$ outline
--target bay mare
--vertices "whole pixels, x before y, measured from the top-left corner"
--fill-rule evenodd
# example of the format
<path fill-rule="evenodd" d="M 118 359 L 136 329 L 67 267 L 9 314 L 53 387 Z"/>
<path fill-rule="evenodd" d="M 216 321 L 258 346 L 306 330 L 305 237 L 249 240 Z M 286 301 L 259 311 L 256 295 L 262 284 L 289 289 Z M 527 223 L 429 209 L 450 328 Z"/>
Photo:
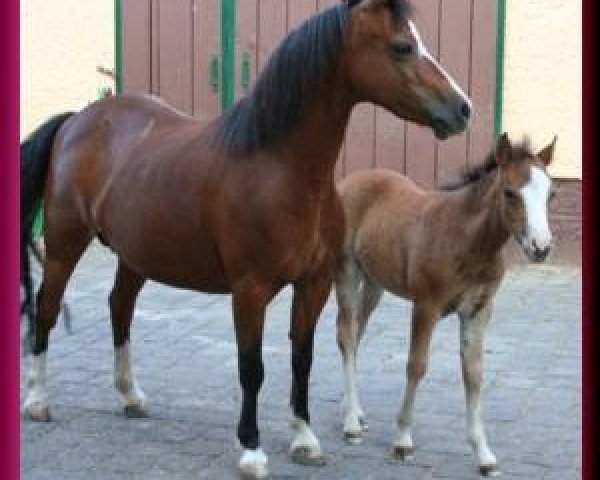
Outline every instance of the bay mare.
<path fill-rule="evenodd" d="M 414 450 L 412 434 L 414 403 L 417 387 L 427 370 L 431 337 L 438 319 L 455 312 L 460 318 L 460 351 L 466 396 L 467 436 L 476 456 L 481 474 L 494 475 L 499 472 L 496 459 L 488 444 L 481 415 L 480 399 L 484 333 L 491 316 L 493 299 L 505 271 L 501 250 L 512 236 L 518 241 L 528 258 L 535 262 L 544 261 L 550 252 L 552 237 L 548 224 L 547 204 L 552 195 L 551 182 L 546 169 L 552 158 L 556 139 L 537 154 L 532 153 L 527 142 L 513 146 L 505 133 L 483 164 L 467 172 L 463 182 L 444 190 L 426 191 L 401 174 L 386 170 L 359 171 L 340 182 L 339 189 L 346 215 L 346 236 L 343 261 L 336 275 L 335 284 L 338 304 L 337 339 L 343 362 L 345 387 L 343 405 L 345 438 L 352 443 L 359 443 L 366 428 L 365 416 L 359 402 L 356 381 L 356 362 L 358 346 L 367 324 L 384 290 L 413 302 L 410 335 L 410 349 L 406 369 L 407 381 L 402 404 L 398 414 L 394 451 L 401 458 L 412 458 Z"/>
<path fill-rule="evenodd" d="M 22 159 L 23 215 L 44 198 L 46 256 L 42 284 L 37 297 L 37 314 L 31 375 L 24 407 L 25 415 L 34 420 L 51 419 L 46 390 L 46 358 L 49 332 L 55 324 L 61 300 L 71 272 L 91 240 L 98 236 L 120 259 L 109 301 L 115 351 L 115 384 L 128 416 L 146 415 L 146 399 L 131 369 L 130 329 L 136 299 L 146 279 L 196 291 L 231 293 L 243 400 L 237 432 L 243 451 L 239 463 L 243 473 L 257 478 L 267 475 L 267 457 L 261 448 L 256 416 L 257 396 L 264 378 L 261 347 L 266 306 L 283 286 L 292 283 L 294 292 L 290 326 L 292 377 L 291 402 L 294 418 L 291 458 L 304 463 L 322 463 L 320 445 L 309 424 L 308 388 L 316 323 L 331 287 L 334 268 L 343 244 L 344 214 L 334 185 L 334 167 L 353 106 L 363 101 L 383 106 L 399 117 L 431 128 L 440 140 L 465 130 L 471 113 L 471 102 L 425 48 L 412 21 L 409 4 L 400 0 L 351 0 L 318 13 L 288 35 L 269 59 L 250 94 L 208 127 L 148 95 L 135 94 L 112 97 L 97 102 L 78 113 L 54 116 L 32 134 L 33 151 Z"/>

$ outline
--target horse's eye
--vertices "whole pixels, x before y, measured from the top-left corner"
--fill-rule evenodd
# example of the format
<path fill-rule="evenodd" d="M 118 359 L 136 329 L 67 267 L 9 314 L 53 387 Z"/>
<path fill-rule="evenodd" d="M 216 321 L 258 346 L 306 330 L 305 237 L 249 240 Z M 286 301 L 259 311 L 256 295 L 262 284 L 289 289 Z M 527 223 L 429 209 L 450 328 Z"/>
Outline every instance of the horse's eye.
<path fill-rule="evenodd" d="M 517 198 L 517 194 L 513 190 L 507 189 L 506 190 L 505 188 L 504 193 L 505 198 L 512 201 L 516 199 Z"/>
<path fill-rule="evenodd" d="M 409 55 L 413 53 L 413 45 L 409 43 L 402 42 L 400 43 L 395 43 L 391 45 L 390 50 L 393 57 L 397 60 L 402 60 Z"/>
<path fill-rule="evenodd" d="M 549 193 L 548 201 L 552 201 L 556 196 L 556 191 L 552 190 Z"/>

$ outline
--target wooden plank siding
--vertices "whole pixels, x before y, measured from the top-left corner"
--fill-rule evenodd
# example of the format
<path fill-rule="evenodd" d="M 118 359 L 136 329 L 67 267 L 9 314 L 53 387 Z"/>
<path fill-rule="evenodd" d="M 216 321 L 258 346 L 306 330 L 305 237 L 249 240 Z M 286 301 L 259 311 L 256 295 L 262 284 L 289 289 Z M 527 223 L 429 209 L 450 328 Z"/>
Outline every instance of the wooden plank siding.
<path fill-rule="evenodd" d="M 439 185 L 454 177 L 467 165 L 480 162 L 492 145 L 494 133 L 494 114 L 497 0 L 420 0 L 415 3 L 416 11 L 414 20 L 429 50 L 472 98 L 474 105 L 474 117 L 470 131 L 442 142 L 437 141 L 430 130 L 400 120 L 381 108 L 366 104 L 358 105 L 352 114 L 336 171 L 338 178 L 358 169 L 380 167 L 389 168 L 405 173 L 426 188 Z M 127 0 L 123 5 L 123 91 L 144 91 L 156 93 L 175 106 L 207 122 L 221 113 L 220 92 L 214 90 L 210 80 L 211 61 L 220 54 L 221 0 Z M 309 16 L 339 2 L 339 0 L 238 0 L 236 9 L 235 76 L 232 80 L 236 100 L 245 95 L 269 56 L 282 38 Z M 247 76 L 251 85 L 243 85 Z M 220 89 L 226 79 L 220 78 Z"/>

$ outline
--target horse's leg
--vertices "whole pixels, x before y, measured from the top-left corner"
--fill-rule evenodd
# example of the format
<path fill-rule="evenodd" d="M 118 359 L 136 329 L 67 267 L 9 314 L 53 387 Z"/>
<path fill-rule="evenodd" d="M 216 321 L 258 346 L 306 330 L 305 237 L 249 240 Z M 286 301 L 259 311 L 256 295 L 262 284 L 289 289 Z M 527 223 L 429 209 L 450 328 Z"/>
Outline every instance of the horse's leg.
<path fill-rule="evenodd" d="M 344 420 L 343 432 L 346 440 L 352 443 L 359 443 L 362 437 L 362 430 L 360 419 L 362 413 L 357 396 L 355 366 L 355 358 L 357 345 L 358 327 L 357 322 L 358 298 L 361 282 L 363 278 L 362 273 L 352 259 L 346 259 L 343 265 L 336 274 L 335 287 L 338 309 L 336 324 L 336 335 L 338 347 L 341 353 L 344 373 L 344 391 L 342 405 Z"/>
<path fill-rule="evenodd" d="M 344 398 L 343 402 L 344 418 L 344 434 L 347 441 L 351 443 L 359 443 L 362 438 L 362 432 L 368 428 L 364 418 L 364 413 L 359 403 L 356 381 L 356 359 L 359 342 L 363 334 L 370 315 L 378 303 L 382 293 L 381 289 L 365 278 L 360 269 L 353 263 L 347 262 L 338 273 L 336 277 L 336 291 L 338 303 L 337 332 L 337 342 L 343 359 L 344 379 Z M 360 287 L 361 280 L 363 284 L 362 291 Z"/>
<path fill-rule="evenodd" d="M 290 337 L 292 345 L 292 384 L 290 401 L 294 416 L 292 424 L 294 435 L 290 448 L 292 460 L 298 463 L 313 465 L 323 465 L 324 461 L 319 442 L 317 438 L 310 427 L 310 419 L 308 405 L 308 398 L 309 378 L 312 362 L 315 327 L 330 292 L 332 283 L 332 275 L 325 267 L 319 274 L 299 281 L 294 284 Z"/>
<path fill-rule="evenodd" d="M 27 331 L 23 340 L 23 354 L 29 354 L 33 346 L 35 325 L 35 320 L 33 282 L 31 271 L 31 264 L 29 256 L 28 248 L 26 239 L 21 239 L 22 243 L 20 253 L 20 270 L 21 281 L 24 291 L 24 299 L 21 305 L 21 314 L 25 314 L 28 322 Z"/>
<path fill-rule="evenodd" d="M 243 474 L 256 478 L 268 476 L 267 457 L 260 446 L 259 432 L 256 419 L 257 403 L 257 397 L 264 378 L 264 368 L 262 360 L 262 344 L 264 321 L 266 306 L 273 296 L 274 292 L 272 288 L 249 281 L 243 281 L 236 285 L 233 292 L 233 311 L 238 354 L 238 363 L 239 375 L 243 396 L 241 414 L 237 431 L 238 438 L 244 450 L 239 465 Z"/>
<path fill-rule="evenodd" d="M 483 343 L 485 331 L 491 315 L 491 305 L 489 302 L 475 312 L 460 312 L 460 349 L 466 398 L 467 426 L 467 438 L 477 457 L 481 475 L 497 475 L 499 472 L 495 455 L 489 448 L 481 415 L 480 397 L 482 378 Z"/>
<path fill-rule="evenodd" d="M 414 455 L 414 446 L 412 436 L 414 402 L 418 384 L 425 374 L 427 369 L 429 357 L 429 347 L 433 330 L 439 315 L 427 302 L 415 302 L 412 314 L 410 348 L 406 370 L 407 378 L 403 401 L 397 420 L 397 430 L 394 442 L 394 453 L 400 458 L 405 460 L 412 459 Z"/>
<path fill-rule="evenodd" d="M 359 344 L 363 336 L 369 319 L 374 310 L 377 306 L 383 293 L 383 289 L 365 277 L 360 297 L 359 298 L 360 302 L 358 312 L 359 314 L 357 318 L 358 322 L 358 335 L 354 353 L 355 363 Z M 359 422 L 363 431 L 368 430 L 368 425 L 366 421 L 364 413 L 360 405 L 358 403 Z"/>
<path fill-rule="evenodd" d="M 46 357 L 49 333 L 54 326 L 60 310 L 61 300 L 69 278 L 76 264 L 90 241 L 90 236 L 87 229 L 79 227 L 69 231 L 64 230 L 51 237 L 51 230 L 47 231 L 46 239 L 47 243 L 47 254 L 43 270 L 43 280 L 37 296 L 36 320 L 32 364 L 28 385 L 29 389 L 24 406 L 25 416 L 33 420 L 47 421 L 51 418 L 46 396 Z"/>
<path fill-rule="evenodd" d="M 136 298 L 145 281 L 145 279 L 131 270 L 123 261 L 119 261 L 114 286 L 109 298 L 113 336 L 115 363 L 114 379 L 116 388 L 124 405 L 124 412 L 127 417 L 146 417 L 144 393 L 137 384 L 132 370 L 130 354 L 130 328 L 133 316 L 133 312 Z"/>

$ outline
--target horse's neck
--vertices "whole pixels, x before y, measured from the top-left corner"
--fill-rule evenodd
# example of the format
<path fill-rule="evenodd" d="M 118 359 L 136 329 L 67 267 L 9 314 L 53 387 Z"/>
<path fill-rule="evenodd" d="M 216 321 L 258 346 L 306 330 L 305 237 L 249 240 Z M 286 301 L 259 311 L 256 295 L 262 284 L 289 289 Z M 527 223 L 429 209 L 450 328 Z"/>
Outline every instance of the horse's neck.
<path fill-rule="evenodd" d="M 292 134 L 286 150 L 288 154 L 288 161 L 291 167 L 309 176 L 316 178 L 323 178 L 332 179 L 335 166 L 341 148 L 353 105 L 349 97 L 342 88 L 333 94 L 324 94 L 317 98 L 306 111 L 296 130 Z"/>
<path fill-rule="evenodd" d="M 501 250 L 510 238 L 510 232 L 502 215 L 500 198 L 501 194 L 493 178 L 482 180 L 488 184 L 471 186 L 462 196 L 462 211 L 466 213 L 465 223 L 468 227 L 467 232 L 469 239 L 465 245 L 468 255 L 473 258 L 473 262 L 484 262 L 496 259 Z"/>

